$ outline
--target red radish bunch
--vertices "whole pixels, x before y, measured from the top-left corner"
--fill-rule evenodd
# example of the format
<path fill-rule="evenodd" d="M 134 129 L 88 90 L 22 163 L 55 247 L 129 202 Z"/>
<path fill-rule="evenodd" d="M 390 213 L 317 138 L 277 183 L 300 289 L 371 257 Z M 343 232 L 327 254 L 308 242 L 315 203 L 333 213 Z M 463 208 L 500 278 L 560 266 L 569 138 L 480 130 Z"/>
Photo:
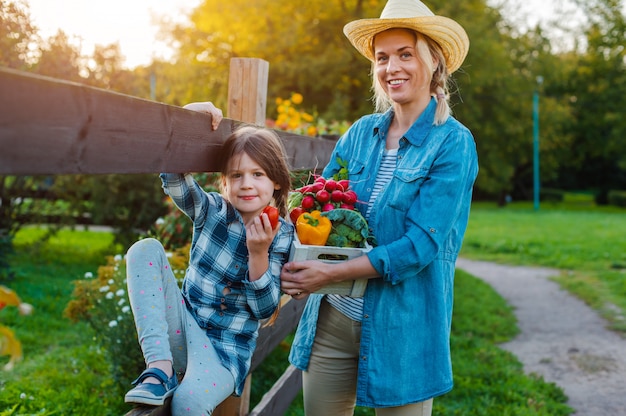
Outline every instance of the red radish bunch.
<path fill-rule="evenodd" d="M 297 219 L 302 213 L 317 210 L 324 212 L 338 208 L 354 210 L 357 199 L 356 193 L 350 189 L 350 185 L 347 179 L 338 180 L 332 179 L 328 179 L 318 176 L 313 183 L 297 189 L 289 195 L 289 204 L 290 218 L 294 224 Z"/>

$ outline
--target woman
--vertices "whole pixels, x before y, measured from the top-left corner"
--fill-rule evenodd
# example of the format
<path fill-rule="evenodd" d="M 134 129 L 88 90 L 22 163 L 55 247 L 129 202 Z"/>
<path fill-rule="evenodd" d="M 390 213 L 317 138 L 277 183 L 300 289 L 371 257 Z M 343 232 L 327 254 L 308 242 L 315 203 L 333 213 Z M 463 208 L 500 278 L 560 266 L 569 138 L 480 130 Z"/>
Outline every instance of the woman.
<path fill-rule="evenodd" d="M 364 256 L 344 262 L 331 264 L 318 261 L 292 262 L 286 264 L 281 274 L 282 290 L 298 299 L 309 296 L 290 354 L 290 362 L 303 371 L 305 411 L 308 416 L 352 415 L 355 405 L 376 408 L 377 415 L 431 415 L 432 399 L 451 390 L 453 385 L 449 341 L 451 325 L 455 263 L 467 225 L 473 186 L 478 170 L 475 142 L 469 130 L 451 116 L 448 101 L 449 76 L 460 67 L 468 51 L 469 41 L 463 28 L 451 19 L 435 15 L 418 0 L 389 0 L 379 18 L 353 21 L 344 27 L 344 33 L 359 52 L 372 62 L 372 75 L 377 113 L 359 119 L 338 142 L 322 175 L 328 178 L 340 169 L 338 161 L 347 161 L 350 181 L 361 202 L 357 207 L 366 217 L 379 244 Z M 329 283 L 352 279 L 370 279 L 363 298 L 310 294 Z"/>

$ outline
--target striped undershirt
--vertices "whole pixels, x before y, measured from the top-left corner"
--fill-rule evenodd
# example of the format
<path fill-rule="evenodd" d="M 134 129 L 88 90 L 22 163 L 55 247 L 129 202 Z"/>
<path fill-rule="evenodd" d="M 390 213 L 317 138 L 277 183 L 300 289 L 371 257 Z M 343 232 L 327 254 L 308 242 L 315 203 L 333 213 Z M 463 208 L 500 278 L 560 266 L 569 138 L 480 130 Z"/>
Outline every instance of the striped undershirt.
<path fill-rule="evenodd" d="M 383 156 L 380 168 L 377 175 L 372 193 L 369 200 L 365 218 L 369 220 L 370 211 L 381 190 L 384 188 L 391 179 L 397 163 L 397 149 L 387 149 Z M 335 308 L 348 317 L 356 321 L 361 321 L 363 306 L 363 297 L 356 298 L 340 295 L 331 294 L 327 296 L 327 301 Z"/>

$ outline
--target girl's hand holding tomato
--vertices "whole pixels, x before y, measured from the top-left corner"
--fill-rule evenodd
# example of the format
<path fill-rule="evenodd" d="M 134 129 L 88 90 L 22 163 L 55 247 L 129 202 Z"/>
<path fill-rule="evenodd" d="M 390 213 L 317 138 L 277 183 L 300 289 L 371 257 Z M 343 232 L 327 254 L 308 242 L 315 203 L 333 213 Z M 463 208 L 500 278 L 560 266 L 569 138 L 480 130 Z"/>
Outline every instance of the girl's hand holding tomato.
<path fill-rule="evenodd" d="M 272 206 L 266 206 L 263 210 L 261 214 L 261 220 L 263 223 L 263 214 L 266 214 L 270 223 L 272 230 L 274 230 L 278 224 L 279 220 L 279 212 L 277 208 Z"/>

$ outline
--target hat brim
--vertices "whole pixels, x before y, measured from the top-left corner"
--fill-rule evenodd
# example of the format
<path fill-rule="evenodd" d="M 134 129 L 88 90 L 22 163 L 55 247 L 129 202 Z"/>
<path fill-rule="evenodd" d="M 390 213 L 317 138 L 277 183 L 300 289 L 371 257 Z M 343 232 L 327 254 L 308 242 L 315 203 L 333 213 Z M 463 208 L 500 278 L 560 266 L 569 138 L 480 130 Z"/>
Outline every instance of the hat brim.
<path fill-rule="evenodd" d="M 350 22 L 344 26 L 344 34 L 358 51 L 372 62 L 374 60 L 372 43 L 375 35 L 387 30 L 397 28 L 406 28 L 426 35 L 438 44 L 441 48 L 446 61 L 446 65 L 450 74 L 456 71 L 462 64 L 469 50 L 469 39 L 464 29 L 454 20 L 441 16 L 423 16 L 425 17 L 402 18 L 388 18 L 362 19 Z"/>

